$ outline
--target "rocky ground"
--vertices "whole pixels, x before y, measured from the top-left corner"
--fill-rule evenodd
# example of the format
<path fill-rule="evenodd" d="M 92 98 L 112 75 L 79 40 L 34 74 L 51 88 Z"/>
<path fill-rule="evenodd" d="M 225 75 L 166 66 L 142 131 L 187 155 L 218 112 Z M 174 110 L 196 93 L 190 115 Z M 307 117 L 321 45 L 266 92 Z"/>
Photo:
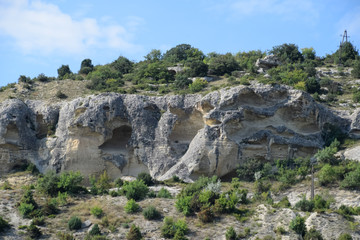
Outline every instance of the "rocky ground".
<path fill-rule="evenodd" d="M 243 234 L 244 239 L 302 239 L 296 233 L 289 228 L 290 221 L 297 215 L 305 216 L 307 229 L 314 228 L 321 232 L 325 239 L 337 239 L 341 233 L 350 233 L 354 239 L 360 239 L 359 216 L 355 216 L 353 221 L 348 220 L 333 210 L 341 205 L 360 206 L 359 193 L 355 191 L 349 191 L 336 188 L 322 188 L 317 186 L 315 189 L 316 193 L 321 195 L 325 198 L 330 198 L 334 199 L 331 209 L 323 212 L 315 212 L 311 213 L 298 211 L 291 208 L 275 208 L 264 202 L 254 202 L 244 205 L 238 205 L 242 209 L 249 209 L 253 212 L 249 217 L 237 218 L 232 215 L 223 215 L 216 217 L 212 223 L 203 223 L 195 216 L 186 218 L 175 209 L 175 199 L 149 198 L 139 202 L 142 209 L 150 205 L 154 206 L 161 212 L 162 217 L 170 216 L 176 219 L 185 218 L 191 231 L 186 235 L 190 239 L 225 239 L 225 233 L 228 227 L 233 226 L 238 234 Z M 83 239 L 94 223 L 98 223 L 102 233 L 108 239 L 125 239 L 130 225 L 134 224 L 139 226 L 145 239 L 162 239 L 160 228 L 163 224 L 162 220 L 145 220 L 141 212 L 134 214 L 125 214 L 124 207 L 127 201 L 124 196 L 111 197 L 110 195 L 94 196 L 88 194 L 76 196 L 69 198 L 67 205 L 60 207 L 61 212 L 53 217 L 46 217 L 45 225 L 39 227 L 44 235 L 39 239 L 58 239 L 57 232 L 71 233 L 77 239 Z M 26 239 L 26 232 L 19 226 L 29 225 L 31 220 L 22 218 L 17 209 L 16 205 L 24 191 L 21 186 L 35 183 L 35 177 L 25 172 L 1 178 L 0 186 L 4 185 L 5 179 L 11 186 L 12 190 L 0 190 L 0 213 L 11 225 L 11 229 L 1 234 L 0 239 L 9 240 Z M 305 195 L 309 195 L 310 181 L 306 180 L 288 189 L 272 195 L 274 202 L 278 202 L 282 197 L 287 196 L 292 206 Z M 83 222 L 83 228 L 77 231 L 68 231 L 67 222 L 71 216 L 79 216 Z M 100 206 L 104 211 L 103 218 L 97 218 L 90 214 L 90 209 L 95 206 Z M 181 186 L 175 186 L 167 187 L 173 195 L 179 193 Z M 249 196 L 252 196 L 252 185 L 244 182 L 243 187 L 249 189 Z M 44 196 L 35 193 L 35 198 L 38 203 L 44 201 Z M 275 231 L 281 227 L 286 231 L 281 234 Z M 151 189 L 157 192 L 162 186 L 156 186 Z M 227 187 L 229 183 L 223 183 L 223 188 Z M 249 234 L 244 233 L 250 230 Z"/>

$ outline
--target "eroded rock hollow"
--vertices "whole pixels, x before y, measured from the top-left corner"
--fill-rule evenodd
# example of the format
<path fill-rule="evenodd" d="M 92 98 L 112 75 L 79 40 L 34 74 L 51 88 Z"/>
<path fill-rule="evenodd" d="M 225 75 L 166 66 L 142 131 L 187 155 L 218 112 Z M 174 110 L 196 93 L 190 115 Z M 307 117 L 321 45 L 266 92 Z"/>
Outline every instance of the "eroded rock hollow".
<path fill-rule="evenodd" d="M 148 172 L 155 178 L 166 179 L 176 175 L 186 180 L 196 179 L 200 175 L 213 175 L 224 176 L 232 173 L 245 159 L 258 158 L 268 162 L 277 159 L 312 156 L 324 143 L 321 134 L 325 124 L 330 123 L 336 126 L 340 126 L 343 131 L 350 131 L 351 121 L 340 117 L 328 109 L 318 104 L 306 93 L 279 85 L 273 86 L 259 85 L 243 86 L 211 92 L 205 96 L 197 95 L 153 97 L 134 95 L 124 95 L 112 93 L 106 93 L 54 104 L 37 101 L 8 100 L 0 104 L 0 175 L 25 162 L 32 162 L 43 172 L 50 169 L 58 171 L 78 170 L 85 175 L 98 174 L 106 170 L 110 176 L 114 178 L 125 175 L 135 176 L 141 172 Z"/>

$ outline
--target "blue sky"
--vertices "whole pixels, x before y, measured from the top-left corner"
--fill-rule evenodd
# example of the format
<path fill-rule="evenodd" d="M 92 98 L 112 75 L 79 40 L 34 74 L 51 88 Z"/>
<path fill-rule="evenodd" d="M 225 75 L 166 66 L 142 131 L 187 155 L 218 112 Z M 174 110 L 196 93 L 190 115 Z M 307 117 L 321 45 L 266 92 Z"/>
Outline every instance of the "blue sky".
<path fill-rule="evenodd" d="M 78 72 L 82 59 L 91 58 L 94 65 L 110 63 L 121 55 L 138 62 L 153 49 L 160 49 L 163 53 L 170 48 L 183 43 L 187 43 L 201 50 L 206 54 L 210 52 L 222 53 L 255 50 L 269 51 L 274 46 L 286 43 L 296 43 L 300 48 L 313 47 L 319 57 L 335 52 L 341 39 L 340 35 L 347 29 L 351 42 L 360 49 L 360 0 L 185 0 L 134 0 L 128 1 L 118 0 L 88 1 L 72 0 L 0 0 L 0 86 L 16 81 L 20 75 L 35 77 L 41 73 L 51 76 L 57 76 L 57 70 L 62 64 L 69 65 L 72 72 Z"/>

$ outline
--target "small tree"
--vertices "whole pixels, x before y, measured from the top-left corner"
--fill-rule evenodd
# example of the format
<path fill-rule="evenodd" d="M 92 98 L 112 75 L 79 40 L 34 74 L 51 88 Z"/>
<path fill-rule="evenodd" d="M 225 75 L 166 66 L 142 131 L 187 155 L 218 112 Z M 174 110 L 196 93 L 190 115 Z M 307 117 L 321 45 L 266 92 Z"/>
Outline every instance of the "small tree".
<path fill-rule="evenodd" d="M 65 78 L 63 77 L 72 73 L 69 67 L 69 65 L 62 65 L 58 70 L 57 68 L 58 75 L 58 79 L 62 79 Z"/>
<path fill-rule="evenodd" d="M 144 199 L 149 191 L 149 189 L 147 185 L 141 180 L 134 180 L 136 181 L 128 182 L 127 182 L 123 185 L 122 190 L 127 198 L 128 199 L 134 199 L 135 201 Z"/>
<path fill-rule="evenodd" d="M 84 59 L 81 63 L 81 67 L 79 71 L 80 74 L 87 74 L 93 71 L 94 67 L 92 63 L 91 59 Z"/>
<path fill-rule="evenodd" d="M 235 240 L 237 239 L 237 235 L 233 227 L 232 226 L 228 228 L 225 234 L 225 236 L 226 240 Z"/>
<path fill-rule="evenodd" d="M 301 235 L 304 236 L 306 232 L 305 219 L 303 217 L 297 216 L 290 222 L 290 229 L 294 230 L 296 233 Z"/>
<path fill-rule="evenodd" d="M 77 230 L 81 228 L 82 222 L 83 221 L 79 220 L 81 219 L 75 216 L 71 217 L 68 223 L 68 226 L 69 230 Z"/>
<path fill-rule="evenodd" d="M 355 61 L 353 68 L 352 72 L 351 70 L 351 75 L 355 78 L 360 78 L 360 60 L 356 60 L 358 61 Z"/>
<path fill-rule="evenodd" d="M 133 224 L 130 229 L 127 235 L 126 234 L 126 239 L 129 240 L 138 240 L 142 239 L 142 235 L 140 229 L 140 228 Z"/>

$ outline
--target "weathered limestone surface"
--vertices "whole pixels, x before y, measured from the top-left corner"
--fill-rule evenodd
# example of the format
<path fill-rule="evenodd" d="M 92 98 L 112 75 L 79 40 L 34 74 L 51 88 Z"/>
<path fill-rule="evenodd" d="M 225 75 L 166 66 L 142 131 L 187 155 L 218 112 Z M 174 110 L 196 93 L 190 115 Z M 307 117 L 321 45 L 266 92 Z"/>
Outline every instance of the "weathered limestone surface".
<path fill-rule="evenodd" d="M 0 175 L 6 172 L 25 161 L 32 161 L 42 172 L 52 168 L 58 171 L 71 170 L 78 170 L 85 175 L 98 174 L 106 170 L 113 177 L 128 175 L 133 176 L 144 171 L 159 179 L 165 179 L 175 175 L 187 180 L 194 179 L 201 175 L 214 175 L 223 176 L 230 173 L 246 158 L 259 158 L 265 161 L 275 159 L 311 155 L 323 146 L 321 132 L 325 123 L 329 123 L 339 126 L 345 131 L 350 131 L 351 120 L 339 117 L 328 109 L 318 104 L 306 93 L 284 86 L 255 84 L 247 87 L 242 86 L 211 92 L 205 96 L 197 95 L 155 97 L 106 93 L 49 105 L 40 101 L 32 101 L 8 100 L 0 104 Z"/>

